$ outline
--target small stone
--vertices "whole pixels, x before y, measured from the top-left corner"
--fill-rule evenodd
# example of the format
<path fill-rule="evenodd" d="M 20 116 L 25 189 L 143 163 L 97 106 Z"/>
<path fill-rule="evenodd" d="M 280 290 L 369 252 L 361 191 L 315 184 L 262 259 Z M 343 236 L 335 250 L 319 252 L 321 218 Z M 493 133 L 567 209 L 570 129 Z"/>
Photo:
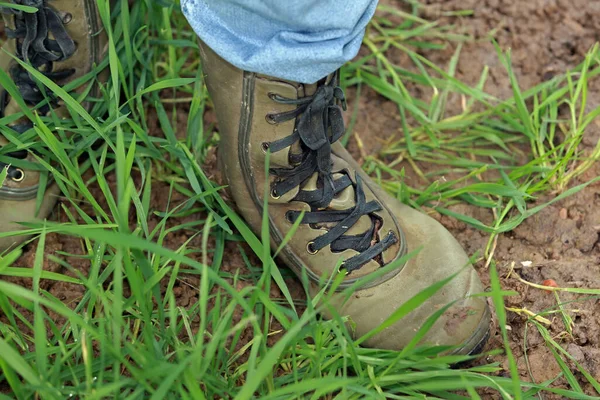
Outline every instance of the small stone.
<path fill-rule="evenodd" d="M 561 210 L 559 212 L 559 216 L 562 220 L 566 220 L 568 217 L 568 212 L 566 208 L 561 208 Z"/>

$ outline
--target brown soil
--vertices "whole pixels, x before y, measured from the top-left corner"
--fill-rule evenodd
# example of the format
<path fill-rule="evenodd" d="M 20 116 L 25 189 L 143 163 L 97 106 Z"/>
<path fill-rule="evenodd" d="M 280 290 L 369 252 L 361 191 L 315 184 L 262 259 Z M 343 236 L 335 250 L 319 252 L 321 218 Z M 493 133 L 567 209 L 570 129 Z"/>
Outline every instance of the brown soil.
<path fill-rule="evenodd" d="M 486 38 L 491 30 L 496 29 L 496 39 L 503 48 L 512 47 L 514 68 L 522 87 L 529 87 L 581 62 L 585 53 L 600 37 L 600 2 L 584 0 L 428 0 L 425 17 L 434 18 L 447 10 L 472 9 L 476 11 L 472 17 L 456 18 L 452 21 L 479 40 L 465 45 L 456 76 L 470 84 L 476 84 L 484 64 L 491 68 L 486 90 L 500 97 L 512 96 L 509 82 L 492 46 Z M 519 295 L 507 299 L 507 306 L 526 309 L 536 312 L 555 307 L 556 303 L 552 295 L 519 282 L 514 275 L 507 277 L 510 267 L 514 262 L 516 273 L 528 281 L 537 283 L 553 278 L 559 286 L 572 287 L 600 288 L 600 184 L 595 184 L 566 200 L 547 208 L 498 240 L 495 255 L 504 288 L 517 291 Z M 566 306 L 574 320 L 573 337 L 564 336 L 565 327 L 557 315 L 549 327 L 551 333 L 596 379 L 600 380 L 600 299 L 574 302 Z M 537 329 L 525 326 L 526 318 L 509 311 L 508 320 L 511 347 L 517 359 L 522 379 L 539 382 L 554 378 L 560 371 Z M 366 153 L 377 151 L 385 139 L 400 133 L 396 107 L 370 90 L 365 90 L 362 94 L 359 120 L 355 128 L 365 146 Z M 488 240 L 488 235 L 450 218 L 437 216 L 464 246 L 469 254 L 482 253 Z M 247 273 L 241 251 L 248 255 L 253 265 L 261 265 L 247 246 L 228 241 L 222 270 L 233 272 L 241 268 Z M 50 234 L 47 239 L 46 254 L 61 257 L 61 253 L 84 254 L 81 240 Z M 41 287 L 68 304 L 76 304 L 82 293 L 81 286 L 44 281 Z M 188 306 L 197 300 L 198 277 L 182 276 L 175 289 L 180 306 Z M 166 211 L 169 186 L 157 181 L 151 207 L 157 211 Z M 164 244 L 170 248 L 177 248 L 196 232 L 183 230 L 168 236 Z M 453 210 L 490 222 L 492 217 L 480 209 L 461 204 Z M 455 49 L 443 50 L 424 54 L 440 66 L 447 63 Z M 31 244 L 18 262 L 19 266 L 33 266 L 36 244 Z M 84 258 L 65 257 L 69 263 L 85 274 L 90 266 Z M 587 146 L 595 145 L 600 136 L 600 123 L 588 131 Z M 487 349 L 503 347 L 496 323 Z M 300 300 L 304 292 L 295 281 L 289 279 L 290 291 Z M 600 98 L 600 84 L 596 83 L 588 95 L 591 102 Z M 207 158 L 207 171 L 216 172 L 215 156 L 211 152 Z M 488 272 L 482 262 L 477 267 L 485 284 L 489 284 Z M 599 164 L 580 179 L 584 181 L 600 174 Z M 46 260 L 45 268 L 70 274 L 57 264 Z M 487 360 L 500 362 L 508 372 L 506 358 L 500 355 Z M 595 394 L 579 373 L 575 372 L 588 394 Z M 361 157 L 354 138 L 349 145 L 357 157 Z M 563 301 L 576 300 L 579 296 L 560 294 Z M 29 286 L 30 280 L 12 278 L 11 281 Z M 394 61 L 408 63 L 404 56 L 398 52 Z M 566 381 L 559 379 L 554 385 L 566 388 Z M 186 220 L 201 219 L 202 215 L 191 215 Z M 151 134 L 161 134 L 157 125 L 150 123 L 156 130 Z M 152 218 L 150 229 L 158 222 L 158 217 Z M 201 247 L 197 237 L 191 245 Z M 281 296 L 278 290 L 272 290 L 272 296 Z M 529 368 L 525 356 L 524 345 L 527 349 Z M 206 120 L 215 121 L 211 113 Z M 62 212 L 57 219 L 66 220 Z M 428 165 L 420 165 L 421 169 L 428 170 Z M 185 221 L 172 220 L 171 225 Z M 413 185 L 423 184 L 414 179 Z M 456 101 L 456 112 L 461 103 Z M 99 190 L 97 198 L 104 197 Z"/>
<path fill-rule="evenodd" d="M 490 31 L 496 30 L 494 37 L 503 49 L 512 49 L 513 68 L 522 88 L 532 87 L 582 62 L 586 53 L 600 38 L 600 20 L 592 18 L 600 13 L 600 4 L 583 0 L 427 0 L 424 16 L 435 20 L 448 11 L 473 9 L 474 16 L 442 19 L 455 25 L 477 40 L 464 44 L 456 74 L 457 78 L 471 85 L 476 84 L 485 65 L 491 69 L 485 90 L 501 99 L 513 96 L 510 82 L 493 46 L 488 39 Z M 546 279 L 554 279 L 560 287 L 600 288 L 600 184 L 596 183 L 575 195 L 551 206 L 527 220 L 516 229 L 499 237 L 494 255 L 504 288 L 520 294 L 506 299 L 507 307 L 524 309 L 537 312 L 556 308 L 556 300 L 552 294 L 520 282 L 516 276 L 540 285 Z M 598 380 L 600 376 L 600 300 L 569 294 L 560 294 L 561 302 L 576 301 L 565 306 L 574 321 L 573 338 L 565 334 L 565 327 L 559 315 L 555 314 L 548 328 L 552 337 Z M 539 383 L 557 376 L 561 370 L 536 327 L 526 323 L 527 317 L 508 311 L 509 340 L 517 361 L 521 378 Z M 392 137 L 402 137 L 396 106 L 371 91 L 363 92 L 356 131 L 364 148 L 359 152 L 356 142 L 349 145 L 357 157 L 376 152 Z M 457 237 L 469 254 L 483 253 L 490 236 L 455 219 L 431 213 Z M 454 211 L 477 218 L 489 224 L 494 220 L 490 211 L 461 203 L 452 207 Z M 427 51 L 422 54 L 441 67 L 447 65 L 456 48 L 450 46 L 443 51 Z M 587 130 L 583 145 L 590 150 L 600 140 L 600 119 Z M 600 81 L 591 82 L 589 98 L 591 102 L 588 111 L 600 104 Z M 414 186 L 427 186 L 412 171 L 410 164 L 402 162 L 397 168 L 406 168 L 408 182 Z M 412 64 L 406 54 L 399 52 L 392 53 L 393 62 L 409 69 Z M 493 334 L 487 348 L 502 348 L 502 341 L 495 321 Z M 582 183 L 600 175 L 600 165 L 596 165 L 573 184 Z M 571 368 L 589 395 L 598 395 L 577 370 Z M 476 266 L 484 283 L 489 286 L 489 277 L 483 261 Z M 450 115 L 461 111 L 461 100 L 456 97 L 447 109 Z M 431 94 L 409 84 L 408 88 L 413 95 L 425 98 Z M 508 363 L 504 355 L 487 358 L 502 364 L 508 374 Z M 419 168 L 426 174 L 437 167 L 418 162 Z M 562 377 L 554 383 L 555 387 L 568 387 Z M 536 204 L 546 203 L 551 197 L 537 199 Z"/>

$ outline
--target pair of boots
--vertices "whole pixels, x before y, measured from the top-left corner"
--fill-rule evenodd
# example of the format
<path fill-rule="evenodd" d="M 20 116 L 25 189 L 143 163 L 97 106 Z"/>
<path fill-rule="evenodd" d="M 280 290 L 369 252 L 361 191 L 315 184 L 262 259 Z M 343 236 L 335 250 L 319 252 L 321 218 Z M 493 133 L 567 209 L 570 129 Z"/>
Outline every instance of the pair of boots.
<path fill-rule="evenodd" d="M 346 275 L 342 289 L 392 263 L 397 264 L 392 270 L 356 290 L 350 299 L 344 302 L 334 296 L 331 305 L 341 315 L 348 315 L 356 325 L 356 337 L 361 336 L 382 324 L 397 308 L 427 287 L 456 273 L 455 277 L 424 304 L 397 323 L 367 341 L 367 346 L 399 350 L 409 342 L 423 322 L 438 309 L 456 301 L 436 323 L 423 341 L 430 344 L 455 346 L 454 354 L 470 354 L 480 350 L 488 336 L 490 313 L 485 300 L 471 295 L 482 292 L 483 287 L 466 254 L 451 234 L 433 219 L 402 204 L 387 194 L 366 175 L 337 140 L 345 133 L 341 105 L 345 105 L 344 95 L 337 82 L 337 74 L 330 75 L 315 84 L 307 85 L 240 70 L 222 59 L 205 45 L 201 44 L 201 61 L 206 83 L 216 109 L 222 143 L 219 163 L 238 210 L 255 232 L 260 232 L 265 192 L 269 193 L 267 201 L 272 245 L 277 247 L 301 216 L 296 233 L 280 255 L 283 263 L 299 275 L 306 271 L 313 294 L 319 290 L 323 277 L 330 277 L 342 269 Z M 32 65 L 58 84 L 63 85 L 89 72 L 93 65 L 100 62 L 105 41 L 94 0 L 11 0 L 16 4 L 36 6 L 39 11 L 32 15 L 6 8 L 1 9 L 9 39 L 3 49 Z M 15 222 L 47 217 L 56 202 L 58 191 L 54 184 L 47 188 L 42 206 L 36 216 L 36 200 L 40 174 L 0 162 L 0 167 L 8 166 L 8 175 L 0 191 L 0 232 L 19 230 Z M 44 99 L 32 77 L 13 59 L 2 52 L 0 66 L 10 76 L 28 106 L 35 107 Z M 7 89 L 1 87 L 0 119 L 22 111 Z M 19 244 L 24 237 L 0 237 L 0 253 Z M 24 132 L 33 126 L 27 118 L 21 118 L 9 126 L 15 132 Z M 7 157 L 36 160 L 24 151 L 0 155 L 0 161 Z M 48 112 L 51 106 L 57 114 L 66 116 L 66 112 L 55 103 L 37 109 Z M 398 262 L 403 256 L 420 248 L 418 252 L 404 263 Z M 7 145 L 7 140 L 0 136 L 0 146 Z M 268 158 L 270 170 L 264 172 Z"/>

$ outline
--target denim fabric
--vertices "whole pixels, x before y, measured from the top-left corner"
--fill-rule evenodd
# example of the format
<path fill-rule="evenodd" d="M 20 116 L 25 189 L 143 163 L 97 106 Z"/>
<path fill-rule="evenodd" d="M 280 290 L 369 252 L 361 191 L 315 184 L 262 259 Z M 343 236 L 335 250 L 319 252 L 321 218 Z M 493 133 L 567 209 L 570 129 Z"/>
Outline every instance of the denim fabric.
<path fill-rule="evenodd" d="M 360 47 L 366 26 L 375 11 L 378 0 L 181 0 L 182 8 L 184 14 L 199 37 L 218 54 L 232 64 L 241 69 L 304 83 L 313 83 L 337 69 L 356 55 Z"/>

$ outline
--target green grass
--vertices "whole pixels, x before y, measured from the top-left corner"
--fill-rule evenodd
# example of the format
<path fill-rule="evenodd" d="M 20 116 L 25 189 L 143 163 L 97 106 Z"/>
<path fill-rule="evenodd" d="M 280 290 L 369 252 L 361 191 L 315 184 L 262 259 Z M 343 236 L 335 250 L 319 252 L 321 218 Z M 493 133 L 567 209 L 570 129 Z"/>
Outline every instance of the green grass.
<path fill-rule="evenodd" d="M 14 115 L 0 120 L 0 130 L 12 144 L 0 150 L 0 156 L 16 148 L 34 149 L 45 172 L 50 169 L 63 194 L 62 212 L 70 222 L 27 225 L 28 232 L 40 237 L 33 267 L 19 264 L 20 248 L 0 257 L 0 275 L 33 278 L 32 290 L 0 280 L 0 309 L 4 315 L 0 328 L 0 387 L 9 390 L 1 398 L 182 398 L 186 399 L 221 398 L 477 398 L 477 388 L 487 388 L 506 398 L 532 398 L 545 391 L 571 398 L 587 398 L 566 366 L 562 369 L 571 389 L 550 388 L 551 382 L 531 383 L 520 381 L 509 346 L 503 303 L 504 296 L 494 264 L 492 246 L 488 250 L 492 292 L 513 376 L 498 377 L 499 365 L 450 368 L 470 357 L 438 356 L 445 348 L 419 347 L 415 342 L 401 353 L 363 348 L 353 339 L 343 314 L 324 321 L 318 315 L 327 305 L 329 294 L 323 291 L 309 301 L 293 298 L 284 280 L 292 275 L 271 257 L 265 220 L 262 236 L 256 237 L 221 198 L 222 188 L 210 181 L 202 167 L 209 150 L 219 141 L 211 126 L 204 126 L 202 117 L 211 104 L 201 79 L 195 37 L 172 0 L 119 2 L 111 20 L 106 0 L 100 0 L 103 20 L 110 32 L 109 58 L 87 77 L 62 89 L 34 71 L 29 71 L 68 106 L 73 118 L 67 121 L 26 111 L 37 127 L 17 137 L 4 127 Z M 543 207 L 531 201 L 547 193 L 558 193 L 553 202 L 585 187 L 569 185 L 599 157 L 598 150 L 585 158 L 578 148 L 586 127 L 599 111 L 586 111 L 586 85 L 598 75 L 598 48 L 592 49 L 580 67 L 537 87 L 522 91 L 513 76 L 514 98 L 499 100 L 482 90 L 488 72 L 483 71 L 480 84 L 471 88 L 453 76 L 461 47 L 445 70 L 416 53 L 417 48 L 440 48 L 439 39 L 459 43 L 470 39 L 455 33 L 453 28 L 417 18 L 418 3 L 411 1 L 412 12 L 398 14 L 405 21 L 399 26 L 380 16 L 372 22 L 365 44 L 372 54 L 343 68 L 344 86 L 370 87 L 397 104 L 405 136 L 366 160 L 365 167 L 386 189 L 414 207 L 431 206 L 490 233 L 490 245 L 498 234 L 508 231 Z M 439 172 L 423 176 L 429 187 L 408 187 L 392 158 L 440 164 Z M 91 87 L 99 70 L 110 67 L 109 78 L 89 113 L 78 104 L 86 96 L 72 97 L 69 90 L 82 83 Z M 81 285 L 86 293 L 76 304 L 67 305 L 39 286 L 43 278 Z M 80 237 L 81 254 L 43 254 L 49 233 Z M 449 211 L 448 206 L 461 201 L 493 210 L 497 219 L 490 225 Z M 256 257 L 243 256 L 247 273 L 225 271 L 222 266 L 232 242 L 252 251 Z M 197 279 L 198 301 L 184 308 L 176 303 L 175 286 L 189 276 Z M 386 323 L 396 322 L 439 289 L 439 283 L 417 296 Z M 408 53 L 416 69 L 405 69 L 389 61 L 386 52 L 394 46 Z M 446 104 L 451 93 L 463 94 L 467 107 L 460 116 L 445 116 Z M 151 209 L 152 192 L 169 185 L 169 210 Z M 414 99 L 405 85 L 411 82 L 434 90 L 432 99 Z M 190 238 L 176 250 L 162 246 L 171 234 L 180 234 Z M 62 266 L 68 275 L 43 270 L 45 258 Z M 563 364 L 564 349 L 548 335 L 543 336 Z M 529 155 L 529 162 L 519 165 L 512 155 L 516 149 Z M 68 260 L 84 261 L 90 266 L 85 275 Z M 285 300 L 270 298 L 271 286 L 277 285 Z M 510 55 L 498 50 L 511 77 Z M 449 170 L 457 179 L 441 181 L 437 175 Z M 10 78 L 0 72 L 0 84 L 10 88 Z M 153 120 L 163 135 L 150 136 Z M 423 326 L 421 334 L 435 321 L 436 313 Z M 558 107 L 568 105 L 568 117 L 559 113 Z M 598 382 L 581 372 L 598 390 Z M 190 215 L 201 215 L 200 220 L 186 221 Z M 275 344 L 268 345 L 269 336 L 278 336 Z M 557 144 L 558 129 L 564 139 Z"/>
<path fill-rule="evenodd" d="M 431 27 L 430 36 L 459 42 L 454 55 L 446 67 L 438 66 L 416 52 L 424 47 L 422 42 L 406 44 L 398 33 L 398 27 L 384 18 L 375 18 L 371 34 L 364 41 L 373 54 L 346 66 L 352 84 L 365 84 L 398 105 L 404 137 L 386 145 L 380 154 L 366 157 L 365 169 L 374 175 L 382 186 L 405 202 L 417 208 L 427 206 L 491 234 L 485 257 L 490 257 L 492 244 L 498 234 L 509 231 L 545 207 L 578 191 L 600 178 L 578 185 L 570 185 L 600 158 L 600 142 L 590 154 L 584 154 L 580 145 L 586 129 L 600 114 L 600 107 L 589 111 L 587 95 L 590 80 L 596 78 L 600 71 L 598 44 L 593 47 L 578 67 L 539 85 L 525 90 L 521 88 L 512 69 L 510 51 L 505 52 L 496 44 L 497 53 L 511 82 L 514 96 L 508 99 L 496 98 L 483 90 L 488 76 L 487 66 L 482 70 L 478 85 L 471 87 L 454 77 L 464 38 L 445 35 L 444 30 L 419 19 L 405 22 L 404 30 L 421 32 L 420 27 Z M 458 214 L 447 208 L 458 201 L 492 210 L 494 217 L 493 224 L 486 224 L 469 216 Z M 396 167 L 402 161 L 408 161 L 426 187 L 411 187 L 404 181 L 405 171 Z M 385 56 L 392 47 L 407 53 L 414 64 L 409 66 L 393 65 Z M 448 98 L 450 93 L 461 96 L 463 103 L 462 114 L 445 115 Z M 434 94 L 427 100 L 414 98 L 406 88 L 408 82 Z M 416 161 L 440 165 L 436 170 L 424 174 L 417 166 Z M 549 194 L 556 195 L 550 202 L 529 207 L 531 201 Z M 405 13 L 385 8 L 392 15 L 406 17 Z M 520 164 L 517 156 L 526 156 L 530 161 Z"/>

